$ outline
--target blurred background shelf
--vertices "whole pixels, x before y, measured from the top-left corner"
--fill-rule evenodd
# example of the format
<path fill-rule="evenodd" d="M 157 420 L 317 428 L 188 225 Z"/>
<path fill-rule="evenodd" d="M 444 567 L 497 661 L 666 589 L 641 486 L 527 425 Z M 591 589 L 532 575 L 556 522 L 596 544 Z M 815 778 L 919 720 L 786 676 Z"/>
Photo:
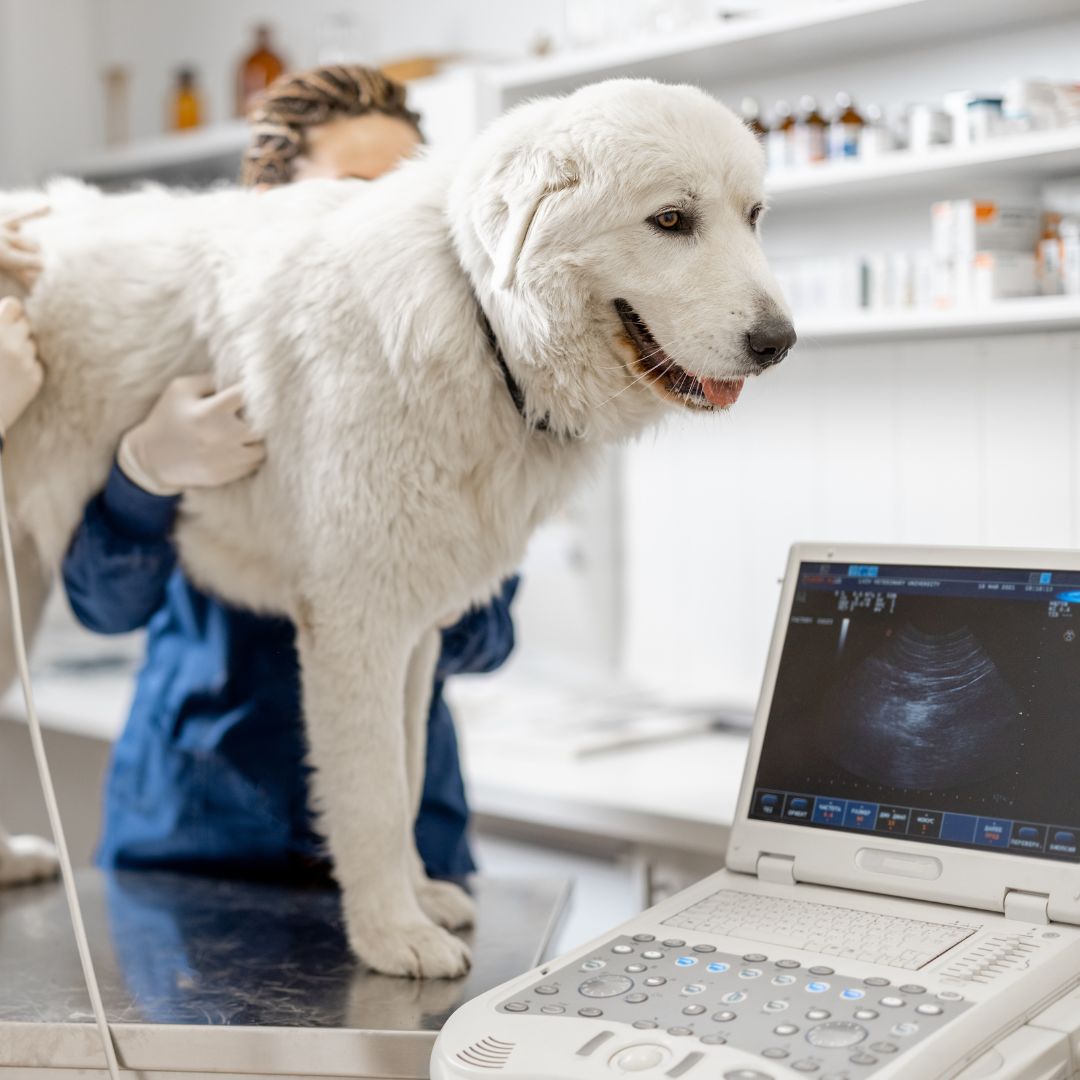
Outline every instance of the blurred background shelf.
<path fill-rule="evenodd" d="M 101 152 L 71 164 L 64 172 L 95 182 L 164 177 L 174 181 L 178 174 L 222 176 L 235 172 L 242 152 L 250 137 L 250 130 L 243 120 L 140 140 Z"/>
<path fill-rule="evenodd" d="M 246 121 L 237 120 L 185 131 L 144 138 L 73 161 L 58 171 L 107 187 L 125 187 L 146 179 L 170 184 L 198 186 L 238 177 L 242 154 L 252 135 Z M 476 69 L 468 65 L 452 65 L 432 76 L 410 80 L 408 87 L 410 105 L 422 114 L 425 138 L 430 146 L 467 143 L 476 133 Z"/>
<path fill-rule="evenodd" d="M 856 196 L 885 197 L 896 195 L 910 196 L 925 191 L 937 199 L 969 194 L 987 181 L 987 170 L 992 168 L 994 184 L 1011 179 L 1028 182 L 1048 180 L 1080 172 L 1080 126 L 1001 137 L 967 147 L 942 147 L 920 154 L 900 151 L 869 161 L 834 162 L 770 177 L 766 184 L 781 210 Z"/>
<path fill-rule="evenodd" d="M 833 162 L 768 178 L 767 187 L 785 209 L 846 198 L 853 194 L 878 197 L 928 190 L 941 199 L 957 192 L 970 191 L 992 166 L 996 182 L 1011 177 L 1022 179 L 1050 179 L 1080 172 L 1080 125 L 1068 128 L 999 138 L 967 148 L 944 147 L 921 155 L 900 151 L 869 162 Z M 173 178 L 180 172 L 226 175 L 234 173 L 250 134 L 246 123 L 238 121 L 180 133 L 168 134 L 107 150 L 71 164 L 65 172 L 95 182 L 154 176 Z"/>
<path fill-rule="evenodd" d="M 945 311 L 909 311 L 855 312 L 818 317 L 795 318 L 801 345 L 808 346 L 865 341 L 911 340 L 1010 333 L 1032 333 L 1080 329 L 1080 297 L 1036 297 L 1001 301 L 993 305 Z"/>
<path fill-rule="evenodd" d="M 980 33 L 1076 14 L 1076 0 L 1035 0 L 1023 4 L 1008 0 L 898 0 L 844 0 L 828 5 L 812 4 L 766 17 L 740 18 L 637 41 L 591 47 L 550 58 L 496 67 L 485 73 L 485 84 L 491 95 L 490 108 L 501 108 L 535 94 L 565 92 L 587 81 L 616 77 L 651 77 L 663 81 L 709 83 L 759 76 L 764 68 L 775 72 L 804 68 L 811 56 L 814 66 L 917 47 L 921 45 L 937 45 L 971 34 L 974 20 Z"/>

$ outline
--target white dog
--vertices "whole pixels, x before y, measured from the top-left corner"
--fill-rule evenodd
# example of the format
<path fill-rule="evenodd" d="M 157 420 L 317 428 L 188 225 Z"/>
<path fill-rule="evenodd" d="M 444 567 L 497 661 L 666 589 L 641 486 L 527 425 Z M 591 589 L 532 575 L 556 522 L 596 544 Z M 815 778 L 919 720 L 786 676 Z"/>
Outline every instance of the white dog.
<path fill-rule="evenodd" d="M 310 182 L 266 194 L 229 190 L 193 196 L 154 190 L 107 198 L 70 182 L 48 189 L 52 213 L 25 228 L 44 250 L 45 268 L 27 304 L 47 370 L 46 387 L 11 434 L 4 456 L 25 573 L 58 564 L 87 499 L 103 484 L 121 433 L 139 421 L 173 376 L 212 370 L 222 385 L 242 382 L 250 420 L 267 441 L 268 461 L 255 476 L 225 488 L 186 494 L 175 536 L 184 568 L 197 584 L 235 604 L 290 616 L 297 626 L 314 795 L 341 887 L 349 939 L 356 953 L 377 971 L 418 976 L 457 976 L 469 966 L 466 947 L 446 930 L 470 921 L 470 902 L 456 886 L 427 880 L 411 837 L 422 784 L 426 714 L 442 619 L 490 596 L 497 581 L 514 569 L 535 526 L 557 508 L 604 443 L 632 436 L 669 409 L 723 410 L 736 400 L 744 379 L 781 360 L 796 338 L 762 253 L 755 225 L 764 200 L 762 151 L 734 114 L 698 89 L 627 80 L 593 85 L 566 97 L 527 104 L 496 121 L 457 167 L 429 156 L 371 184 Z M 13 211 L 31 200 L 25 194 L 6 200 Z"/>

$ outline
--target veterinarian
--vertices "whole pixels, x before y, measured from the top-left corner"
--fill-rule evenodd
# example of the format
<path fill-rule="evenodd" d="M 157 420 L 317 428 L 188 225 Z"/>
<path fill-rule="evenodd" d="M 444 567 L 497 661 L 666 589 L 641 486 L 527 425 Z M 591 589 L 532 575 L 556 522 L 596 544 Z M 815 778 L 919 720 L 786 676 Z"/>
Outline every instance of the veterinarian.
<path fill-rule="evenodd" d="M 105 488 L 89 504 L 63 564 L 63 580 L 75 615 L 90 630 L 112 634 L 147 628 L 147 650 L 127 724 L 114 752 L 106 784 L 105 823 L 97 860 L 105 866 L 186 868 L 205 871 L 322 880 L 329 868 L 308 807 L 297 654 L 291 622 L 229 607 L 196 589 L 179 569 L 170 533 L 186 489 L 227 484 L 253 473 L 263 460 L 264 449 L 244 422 L 237 388 L 215 391 L 208 376 L 173 381 L 144 421 L 125 434 Z M 244 183 L 271 186 L 314 177 L 375 179 L 421 143 L 418 116 L 407 109 L 404 90 L 376 72 L 356 66 L 334 66 L 279 80 L 253 109 L 251 143 L 243 162 Z M 444 631 L 429 717 L 426 780 L 416 831 L 418 847 L 431 877 L 462 876 L 475 868 L 466 837 L 468 814 L 453 723 L 442 695 L 443 681 L 458 672 L 489 672 L 503 663 L 514 645 L 510 606 L 518 582 L 513 578 L 490 606 L 470 611 Z"/>

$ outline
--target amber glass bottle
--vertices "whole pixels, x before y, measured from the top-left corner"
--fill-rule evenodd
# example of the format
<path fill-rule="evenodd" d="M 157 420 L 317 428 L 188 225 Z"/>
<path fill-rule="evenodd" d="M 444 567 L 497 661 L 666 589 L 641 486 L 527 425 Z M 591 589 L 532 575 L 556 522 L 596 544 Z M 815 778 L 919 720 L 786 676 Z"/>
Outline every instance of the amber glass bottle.
<path fill-rule="evenodd" d="M 172 95 L 170 110 L 170 126 L 175 132 L 199 127 L 203 122 L 201 101 L 193 68 L 181 68 L 177 74 L 177 83 Z"/>
<path fill-rule="evenodd" d="M 800 99 L 798 116 L 793 133 L 794 166 L 801 167 L 824 161 L 827 155 L 826 136 L 827 124 L 817 109 L 817 103 L 813 97 L 806 95 Z"/>
<path fill-rule="evenodd" d="M 790 107 L 786 101 L 778 101 L 774 109 L 772 120 L 765 139 L 768 169 L 772 172 L 780 172 L 790 167 L 793 162 L 792 138 L 795 126 L 795 120 Z"/>
<path fill-rule="evenodd" d="M 852 98 L 842 91 L 836 95 L 836 108 L 828 130 L 828 153 L 830 158 L 854 158 L 859 156 L 861 136 L 865 121 L 853 104 Z"/>
<path fill-rule="evenodd" d="M 285 71 L 285 61 L 273 50 L 270 26 L 261 25 L 256 28 L 255 49 L 241 63 L 238 70 L 236 108 L 236 114 L 241 117 L 245 115 L 253 97 L 266 88 Z"/>
<path fill-rule="evenodd" d="M 741 107 L 741 113 L 744 123 L 760 141 L 764 141 L 768 133 L 768 129 L 762 121 L 761 110 L 758 101 L 751 97 L 742 98 Z"/>

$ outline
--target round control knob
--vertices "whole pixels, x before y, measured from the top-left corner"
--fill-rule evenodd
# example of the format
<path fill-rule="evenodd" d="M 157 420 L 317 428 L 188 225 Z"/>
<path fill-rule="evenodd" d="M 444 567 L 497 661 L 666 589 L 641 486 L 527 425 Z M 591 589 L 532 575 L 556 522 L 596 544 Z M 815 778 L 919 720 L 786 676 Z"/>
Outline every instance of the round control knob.
<path fill-rule="evenodd" d="M 811 1045 L 822 1048 L 844 1048 L 854 1046 L 869 1037 L 867 1029 L 856 1023 L 845 1021 L 832 1021 L 812 1027 L 806 1034 L 806 1039 Z"/>
<path fill-rule="evenodd" d="M 624 1049 L 615 1054 L 610 1060 L 611 1067 L 623 1072 L 638 1072 L 652 1069 L 665 1062 L 668 1057 L 668 1052 L 664 1047 L 653 1044 L 639 1044 Z"/>
<path fill-rule="evenodd" d="M 621 995 L 632 989 L 634 985 L 633 980 L 625 976 L 608 974 L 595 976 L 583 982 L 578 989 L 580 994 L 589 998 L 608 998 Z"/>

